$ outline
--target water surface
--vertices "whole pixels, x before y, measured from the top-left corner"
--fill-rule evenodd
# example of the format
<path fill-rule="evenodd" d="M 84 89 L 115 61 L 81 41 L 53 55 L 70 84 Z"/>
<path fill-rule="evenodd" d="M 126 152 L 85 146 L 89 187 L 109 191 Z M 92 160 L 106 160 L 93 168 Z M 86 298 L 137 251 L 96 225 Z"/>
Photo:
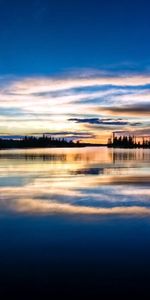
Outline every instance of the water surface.
<path fill-rule="evenodd" d="M 48 293 L 65 292 L 69 294 L 77 292 L 92 293 L 121 292 L 124 288 L 128 294 L 132 291 L 137 293 L 146 291 L 150 277 L 149 269 L 150 265 L 149 255 L 150 251 L 150 220 L 150 149 L 125 149 L 91 148 L 78 148 L 76 149 L 51 149 L 0 151 L 0 266 L 1 290 L 6 293 L 8 289 L 19 294 L 19 290 L 29 292 Z"/>

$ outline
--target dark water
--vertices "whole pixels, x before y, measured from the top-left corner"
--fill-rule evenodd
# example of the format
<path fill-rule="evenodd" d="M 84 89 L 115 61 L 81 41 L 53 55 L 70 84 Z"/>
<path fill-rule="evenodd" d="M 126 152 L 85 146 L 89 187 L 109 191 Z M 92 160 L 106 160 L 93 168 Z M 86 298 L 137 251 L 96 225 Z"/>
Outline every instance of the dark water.
<path fill-rule="evenodd" d="M 75 294 L 77 299 L 86 297 L 90 295 L 91 299 L 104 299 L 108 296 L 118 295 L 121 300 L 125 294 L 127 299 L 140 294 L 142 300 L 149 291 L 150 271 L 150 151 L 141 149 L 131 150 L 116 150 L 104 148 L 85 148 L 81 149 L 51 149 L 4 151 L 0 151 L 0 293 L 5 300 L 7 294 L 18 298 L 35 299 L 38 295 L 42 299 L 54 299 L 59 293 L 59 299 L 64 295 L 71 299 Z"/>

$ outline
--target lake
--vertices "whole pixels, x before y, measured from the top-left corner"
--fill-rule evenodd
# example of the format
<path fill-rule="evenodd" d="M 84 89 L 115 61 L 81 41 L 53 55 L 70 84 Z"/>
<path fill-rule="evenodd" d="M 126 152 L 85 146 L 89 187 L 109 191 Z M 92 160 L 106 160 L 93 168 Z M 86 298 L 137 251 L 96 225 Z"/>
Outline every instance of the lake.
<path fill-rule="evenodd" d="M 68 295 L 71 299 L 73 295 L 96 295 L 102 296 L 117 294 L 131 296 L 131 293 L 144 295 L 149 288 L 150 272 L 150 149 L 114 149 L 102 147 L 98 148 L 91 148 L 11 150 L 0 151 L 0 290 L 1 294 L 14 293 L 21 298 L 25 295 L 41 295 L 53 295 L 53 299 L 58 293 Z"/>

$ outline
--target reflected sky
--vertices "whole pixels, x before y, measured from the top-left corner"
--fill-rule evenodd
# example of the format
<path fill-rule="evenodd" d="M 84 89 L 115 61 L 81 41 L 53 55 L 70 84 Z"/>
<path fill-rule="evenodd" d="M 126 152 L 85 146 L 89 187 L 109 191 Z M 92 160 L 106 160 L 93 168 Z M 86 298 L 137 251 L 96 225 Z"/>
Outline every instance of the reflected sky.
<path fill-rule="evenodd" d="M 91 215 L 122 215 L 150 215 L 150 191 L 149 187 L 150 181 L 150 153 L 149 149 L 120 149 L 98 148 L 78 148 L 76 149 L 44 149 L 1 151 L 0 154 L 0 212 L 1 216 L 9 213 L 14 214 L 14 213 L 21 214 L 46 215 L 61 214 L 82 216 Z"/>

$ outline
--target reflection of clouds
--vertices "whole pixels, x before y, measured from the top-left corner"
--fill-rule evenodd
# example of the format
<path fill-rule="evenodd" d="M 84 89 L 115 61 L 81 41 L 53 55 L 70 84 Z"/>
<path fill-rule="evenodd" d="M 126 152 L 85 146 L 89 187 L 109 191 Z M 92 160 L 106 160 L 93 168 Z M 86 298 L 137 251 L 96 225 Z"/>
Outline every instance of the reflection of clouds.
<path fill-rule="evenodd" d="M 145 196 L 149 197 L 148 200 L 150 200 L 150 190 L 149 188 L 145 189 L 143 188 L 139 188 L 139 187 L 134 190 L 132 189 L 134 188 L 130 187 L 126 190 L 124 190 L 124 195 L 137 196 L 138 193 L 138 198 L 140 195 L 141 199 Z"/>
<path fill-rule="evenodd" d="M 78 190 L 72 186 L 64 188 L 60 187 L 50 187 L 46 182 L 42 189 L 42 184 L 38 186 L 37 184 L 33 185 L 27 185 L 24 187 L 20 187 L 0 188 L 0 210 L 20 213 L 47 214 L 61 213 L 64 214 L 96 214 L 100 215 L 119 214 L 150 214 L 150 203 L 149 205 L 150 193 L 148 187 L 138 187 L 132 186 L 127 189 L 124 185 L 115 187 L 115 186 L 108 185 L 107 187 L 101 186 L 92 187 L 92 186 L 84 188 L 78 187 Z"/>
<path fill-rule="evenodd" d="M 5 211 L 29 214 L 29 213 L 38 214 L 83 214 L 87 215 L 122 214 L 149 214 L 150 206 L 150 192 L 149 188 L 150 180 L 150 166 L 148 156 L 142 155 L 141 151 L 137 152 L 140 153 L 141 161 L 136 161 L 134 155 L 129 155 L 130 160 L 128 162 L 128 150 L 124 150 L 124 156 L 122 150 L 118 157 L 118 161 L 114 163 L 110 150 L 101 148 L 102 149 L 60 149 L 24 151 L 31 155 L 35 151 L 38 156 L 34 159 L 17 158 L 17 153 L 25 153 L 22 151 L 14 152 L 16 157 L 11 160 L 11 156 L 0 160 L 0 175 L 1 179 L 0 186 L 0 209 L 1 213 Z M 51 159 L 47 161 L 43 161 L 38 155 L 42 155 L 42 151 L 51 153 Z M 66 159 L 61 161 L 60 157 L 65 154 Z M 147 154 L 147 151 L 142 152 Z M 144 163 L 146 158 L 146 164 Z"/>
<path fill-rule="evenodd" d="M 148 207 L 129 206 L 129 207 L 124 206 L 118 207 L 107 208 L 93 207 L 74 205 L 68 203 L 64 203 L 49 201 L 33 199 L 24 199 L 21 201 L 15 201 L 9 202 L 7 209 L 16 212 L 20 213 L 37 214 L 55 214 L 55 213 L 59 214 L 63 213 L 64 214 L 68 214 L 99 215 L 143 215 L 150 214 L 150 208 Z"/>

